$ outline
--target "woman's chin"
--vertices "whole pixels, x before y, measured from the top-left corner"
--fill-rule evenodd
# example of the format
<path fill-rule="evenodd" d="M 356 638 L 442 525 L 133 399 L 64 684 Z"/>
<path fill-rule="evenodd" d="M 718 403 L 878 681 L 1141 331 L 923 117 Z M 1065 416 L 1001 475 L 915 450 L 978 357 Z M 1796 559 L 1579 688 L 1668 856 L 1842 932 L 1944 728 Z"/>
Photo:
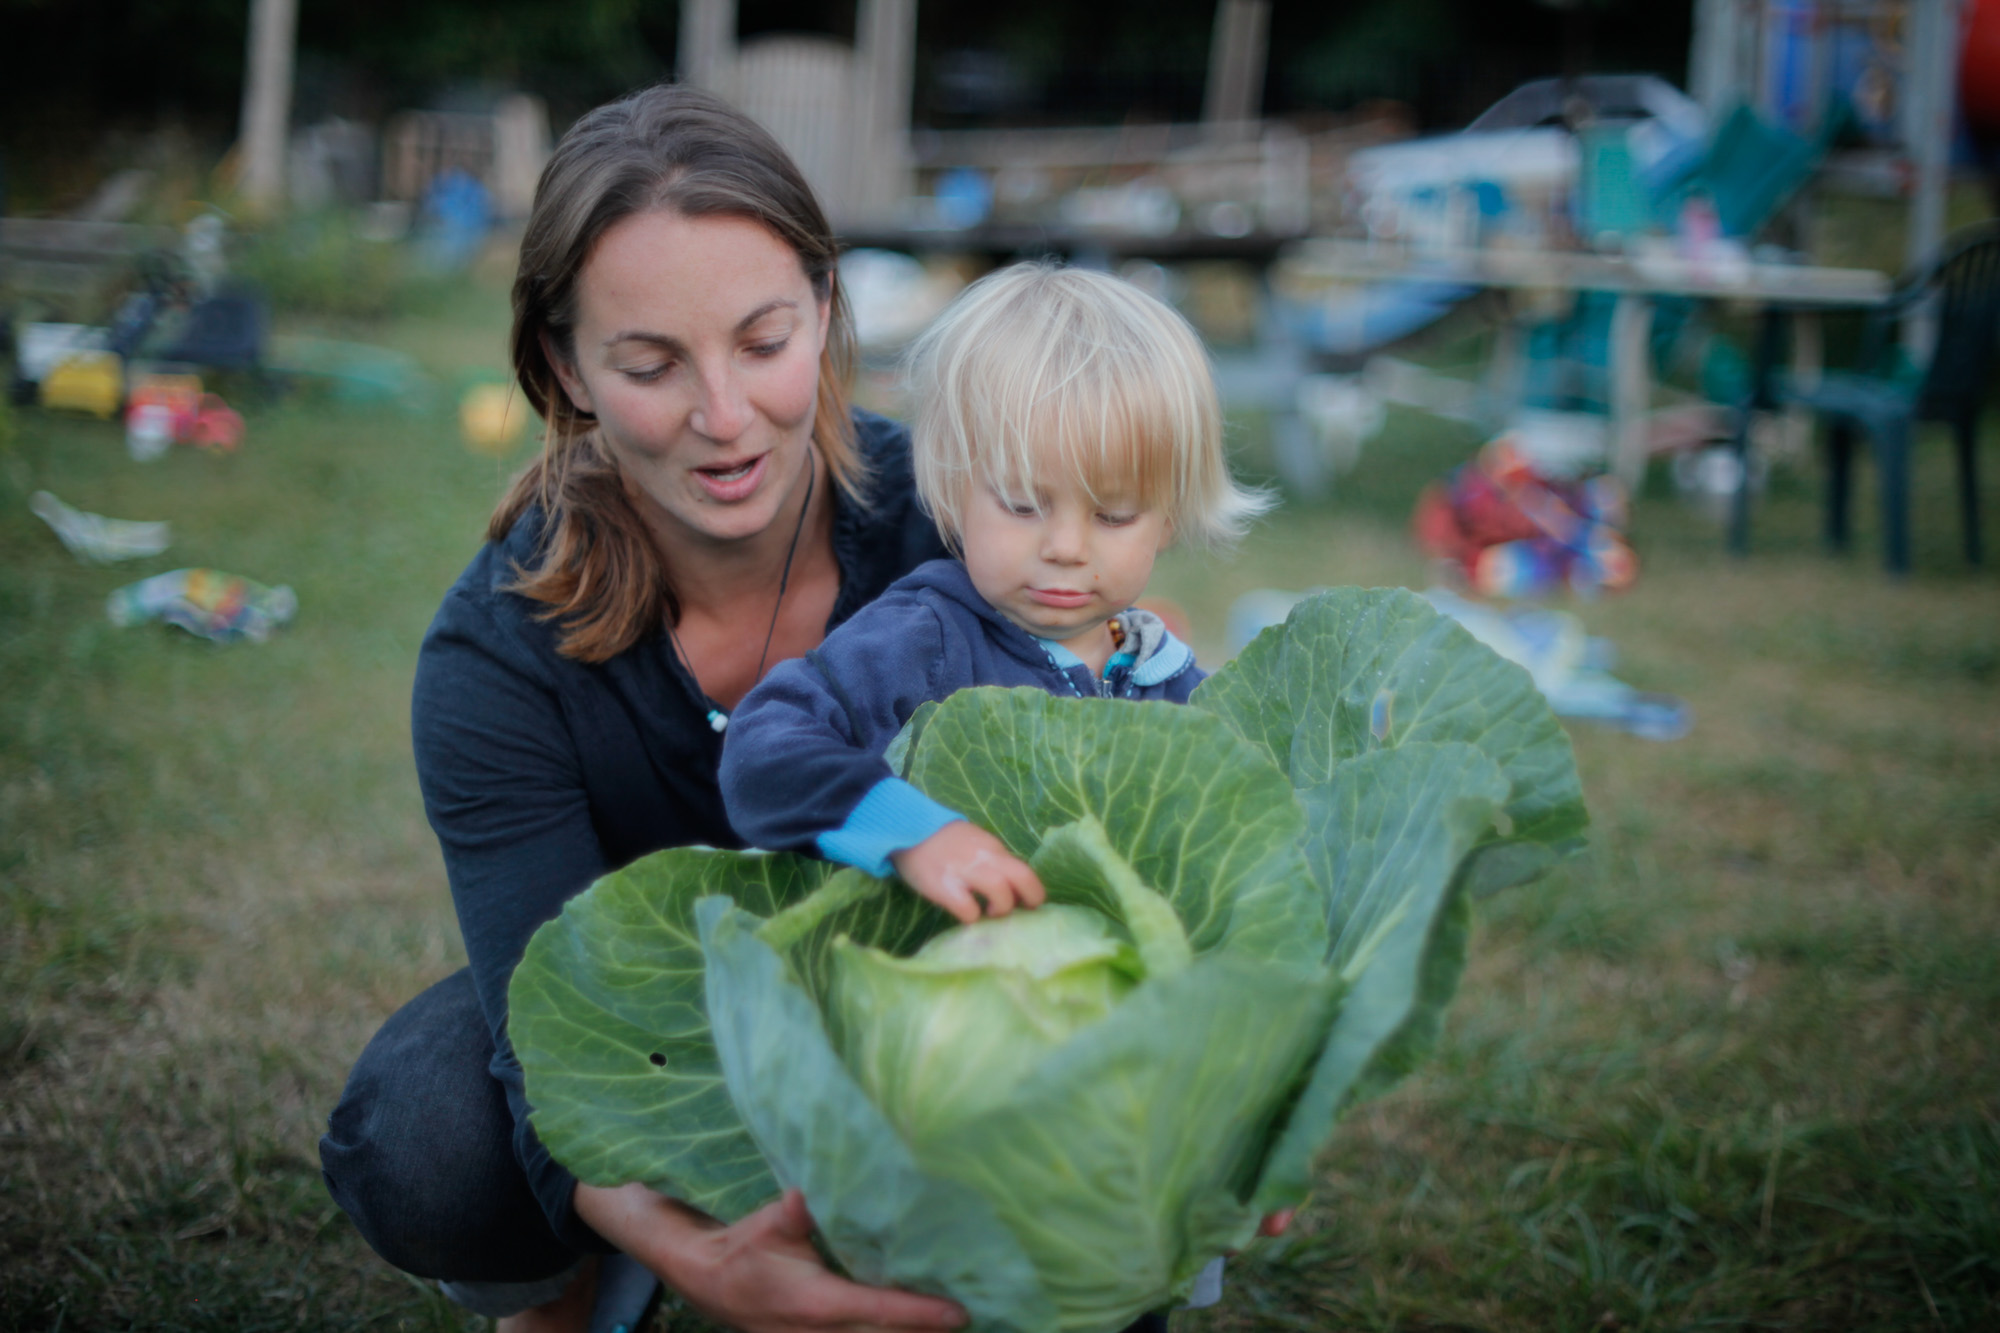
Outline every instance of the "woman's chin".
<path fill-rule="evenodd" d="M 672 515 L 672 522 L 694 540 L 713 545 L 732 545 L 749 541 L 768 531 L 776 520 L 775 505 L 697 506 L 692 513 Z"/>

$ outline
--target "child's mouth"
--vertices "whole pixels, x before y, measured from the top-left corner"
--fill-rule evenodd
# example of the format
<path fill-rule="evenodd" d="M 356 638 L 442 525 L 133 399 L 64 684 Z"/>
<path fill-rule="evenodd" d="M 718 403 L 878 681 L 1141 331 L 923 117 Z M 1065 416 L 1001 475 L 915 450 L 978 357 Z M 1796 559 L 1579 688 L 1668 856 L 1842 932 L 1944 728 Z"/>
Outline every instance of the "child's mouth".
<path fill-rule="evenodd" d="M 1091 600 L 1092 594 L 1087 591 L 1055 588 L 1036 588 L 1032 587 L 1026 590 L 1029 598 L 1039 604 L 1060 609 L 1073 609 L 1083 606 Z"/>

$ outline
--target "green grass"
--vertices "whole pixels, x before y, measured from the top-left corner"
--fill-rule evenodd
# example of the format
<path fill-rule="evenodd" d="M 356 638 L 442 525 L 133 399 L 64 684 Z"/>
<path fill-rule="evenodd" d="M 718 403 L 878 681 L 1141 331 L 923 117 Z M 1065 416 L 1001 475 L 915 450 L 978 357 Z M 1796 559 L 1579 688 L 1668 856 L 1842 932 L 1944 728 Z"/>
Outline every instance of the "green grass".
<path fill-rule="evenodd" d="M 1620 649 L 1623 678 L 1688 698 L 1698 720 L 1689 738 L 1662 745 L 1582 726 L 1572 732 L 1596 824 L 1590 852 L 1548 882 L 1490 900 L 1442 1050 L 1421 1076 L 1349 1118 L 1294 1235 L 1239 1258 L 1221 1308 L 1176 1319 L 1180 1333 L 1245 1329 L 1967 1328 L 2000 1326 L 2000 967 L 2000 576 L 1960 562 L 1946 448 L 1927 441 L 1919 474 L 1916 574 L 1899 584 L 1881 576 L 1865 486 L 1856 550 L 1838 559 L 1820 553 L 1811 465 L 1775 477 L 1743 562 L 1657 478 L 1634 514 L 1644 574 L 1630 594 L 1573 608 Z M 409 767 L 406 708 L 416 645 L 439 596 L 471 553 L 508 467 L 462 449 L 443 396 L 429 414 L 251 400 L 242 452 L 132 464 L 115 426 L 18 410 L 0 464 L 0 1224 L 0 1328 L 462 1328 L 474 1321 L 372 1257 L 322 1191 L 314 1143 L 350 1061 L 383 1017 L 462 958 L 443 878 Z M 1231 561 L 1171 555 L 1155 584 L 1192 616 L 1204 658 L 1218 659 L 1230 602 L 1250 589 L 1429 582 L 1404 528 L 1417 488 L 1471 453 L 1472 433 L 1401 410 L 1327 504 L 1279 511 Z M 112 628 L 102 601 L 121 582 L 180 565 L 211 565 L 298 590 L 299 618 L 266 644 L 215 647 L 165 627 Z M 365 334 L 421 358 L 443 386 L 503 366 L 504 288 L 487 278 Z M 168 556 L 103 570 L 76 564 L 25 507 L 37 487 L 93 512 L 174 522 Z M 1988 441 L 1986 515 L 1999 524 L 2000 442 Z M 1261 458 L 1256 422 L 1244 422 L 1245 464 Z"/>
<path fill-rule="evenodd" d="M 1961 563 L 1947 449 L 1932 441 L 1920 469 L 1918 573 L 1901 585 L 1880 575 L 1872 522 L 1842 559 L 1818 551 L 1816 476 L 1786 476 L 1758 512 L 1755 554 L 1740 564 L 1721 554 L 1720 532 L 1655 486 L 1636 509 L 1634 533 L 1646 570 L 1629 595 L 1572 608 L 1620 648 L 1622 677 L 1688 698 L 1699 720 L 1686 740 L 1660 745 L 1581 725 L 1572 729 L 1595 823 L 1589 854 L 1546 882 L 1490 900 L 1440 1057 L 1422 1075 L 1349 1121 L 1296 1233 L 1239 1261 L 1229 1302 L 1184 1328 L 1986 1328 L 2000 1322 L 2000 1079 L 1991 1062 L 2000 995 L 1991 944 L 2000 928 L 2000 583 Z M 1426 579 L 1390 526 L 1421 484 L 1474 441 L 1406 417 L 1340 499 L 1320 515 L 1282 518 L 1233 565 L 1189 578 L 1188 610 L 1210 625 L 1241 578 L 1263 571 L 1278 586 Z"/>
<path fill-rule="evenodd" d="M 250 427 L 240 453 L 219 459 L 180 449 L 153 465 L 131 463 L 116 425 L 19 410 L 0 477 L 0 986 L 7 995 L 0 1055 L 0 1327 L 450 1327 L 460 1323 L 449 1307 L 374 1260 L 324 1194 L 314 1140 L 346 1067 L 379 1020 L 416 987 L 458 965 L 462 951 L 408 758 L 407 699 L 416 646 L 438 598 L 471 552 L 504 468 L 461 449 L 449 414 L 407 416 L 300 399 L 244 404 Z M 299 618 L 265 645 L 214 646 L 162 625 L 114 629 L 103 616 L 105 594 L 128 580 L 184 565 L 208 565 L 297 590 Z M 165 556 L 111 569 L 80 566 L 25 507 L 39 487 L 97 513 L 171 519 L 176 541 Z M 441 381 L 477 364 L 502 365 L 503 297 L 468 288 L 450 313 L 480 338 L 424 339 L 421 322 L 401 328 Z"/>

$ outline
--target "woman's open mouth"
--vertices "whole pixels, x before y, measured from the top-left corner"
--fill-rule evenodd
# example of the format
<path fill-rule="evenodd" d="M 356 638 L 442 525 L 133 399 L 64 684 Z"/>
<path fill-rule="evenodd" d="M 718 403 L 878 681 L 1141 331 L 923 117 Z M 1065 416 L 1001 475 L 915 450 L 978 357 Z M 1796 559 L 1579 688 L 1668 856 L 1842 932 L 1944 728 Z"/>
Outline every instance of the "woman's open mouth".
<path fill-rule="evenodd" d="M 694 474 L 703 488 L 712 499 L 723 502 L 733 502 L 746 499 L 757 490 L 769 457 L 768 452 L 738 463 L 695 469 Z"/>

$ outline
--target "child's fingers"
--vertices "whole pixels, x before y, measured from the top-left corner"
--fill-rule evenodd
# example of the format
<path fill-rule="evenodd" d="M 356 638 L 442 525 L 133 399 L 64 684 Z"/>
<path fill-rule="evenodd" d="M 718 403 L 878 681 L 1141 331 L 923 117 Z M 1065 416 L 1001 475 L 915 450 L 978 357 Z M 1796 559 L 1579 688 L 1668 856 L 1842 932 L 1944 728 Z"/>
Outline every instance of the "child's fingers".
<path fill-rule="evenodd" d="M 974 896 L 976 888 L 965 876 L 953 869 L 946 869 L 932 893 L 926 896 L 961 923 L 968 923 L 978 920 L 982 914 L 980 905 Z"/>
<path fill-rule="evenodd" d="M 977 867 L 974 889 L 986 902 L 986 915 L 996 917 L 1007 915 L 1017 908 L 1030 909 L 1040 906 L 1046 899 L 1046 890 L 1032 869 L 1024 862 L 1003 852 L 999 857 L 982 861 Z"/>
<path fill-rule="evenodd" d="M 975 866 L 972 889 L 984 902 L 986 915 L 992 917 L 1007 916 L 1016 905 L 1016 893 L 1006 875 L 1004 866 L 988 863 Z"/>
<path fill-rule="evenodd" d="M 1021 905 L 1031 908 L 1043 905 L 1046 900 L 1046 891 L 1034 870 L 1026 862 L 1017 860 L 1018 873 L 1015 882 L 1015 891 L 1017 899 Z"/>

